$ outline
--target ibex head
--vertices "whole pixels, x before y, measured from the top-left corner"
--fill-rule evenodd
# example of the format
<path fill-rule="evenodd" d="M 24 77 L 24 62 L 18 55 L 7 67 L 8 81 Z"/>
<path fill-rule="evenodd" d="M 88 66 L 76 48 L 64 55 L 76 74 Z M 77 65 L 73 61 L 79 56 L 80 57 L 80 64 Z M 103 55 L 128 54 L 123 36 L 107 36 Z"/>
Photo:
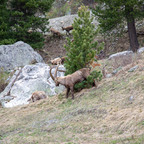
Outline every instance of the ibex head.
<path fill-rule="evenodd" d="M 53 80 L 54 81 L 56 86 L 59 86 L 60 83 L 59 83 L 57 75 L 57 71 L 64 72 L 66 72 L 62 70 L 58 70 L 59 64 L 56 68 L 54 76 L 53 76 L 51 72 L 52 70 L 52 68 L 50 68 L 50 75 Z"/>

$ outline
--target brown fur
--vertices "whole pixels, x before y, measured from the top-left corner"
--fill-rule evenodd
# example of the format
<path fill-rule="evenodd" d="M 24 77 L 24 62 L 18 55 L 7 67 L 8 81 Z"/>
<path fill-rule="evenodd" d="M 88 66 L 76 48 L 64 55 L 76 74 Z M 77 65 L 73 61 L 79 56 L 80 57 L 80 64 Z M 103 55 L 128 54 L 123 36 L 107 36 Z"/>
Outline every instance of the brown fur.
<path fill-rule="evenodd" d="M 53 36 L 58 36 L 60 38 L 62 36 L 61 33 L 53 28 L 50 28 L 51 33 L 53 33 Z"/>
<path fill-rule="evenodd" d="M 62 57 L 61 56 L 62 63 L 61 61 L 62 65 L 66 59 L 66 56 Z"/>
<path fill-rule="evenodd" d="M 53 65 L 63 64 L 65 60 L 66 57 L 62 57 L 60 58 L 55 58 L 55 59 L 50 61 L 52 64 Z"/>
<path fill-rule="evenodd" d="M 62 61 L 61 58 L 56 58 L 50 61 L 52 65 L 56 65 L 61 64 Z"/>
<path fill-rule="evenodd" d="M 33 93 L 32 94 L 32 95 L 30 99 L 28 101 L 34 102 L 41 99 L 45 99 L 47 97 L 44 91 L 37 91 Z"/>
<path fill-rule="evenodd" d="M 66 96 L 67 99 L 68 97 L 69 91 L 71 90 L 72 95 L 72 99 L 74 99 L 74 85 L 79 82 L 81 82 L 85 79 L 90 75 L 90 69 L 88 68 L 83 68 L 79 70 L 70 75 L 65 76 L 61 77 L 54 78 L 51 73 L 51 68 L 50 70 L 50 74 L 52 78 L 55 82 L 56 86 L 60 86 L 58 85 L 60 84 L 64 85 L 67 89 Z M 56 70 L 55 74 L 56 76 L 57 68 Z"/>
<path fill-rule="evenodd" d="M 72 29 L 73 31 L 73 26 L 72 25 L 67 27 L 62 27 L 62 30 L 66 30 L 66 34 L 71 34 L 69 33 Z"/>

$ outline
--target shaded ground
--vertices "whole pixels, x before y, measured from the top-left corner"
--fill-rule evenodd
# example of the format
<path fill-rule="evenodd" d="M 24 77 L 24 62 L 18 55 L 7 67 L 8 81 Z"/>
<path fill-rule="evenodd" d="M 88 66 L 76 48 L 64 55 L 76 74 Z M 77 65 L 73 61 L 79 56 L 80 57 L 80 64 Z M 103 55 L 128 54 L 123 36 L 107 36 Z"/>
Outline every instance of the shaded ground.
<path fill-rule="evenodd" d="M 44 45 L 43 49 L 38 51 L 43 58 L 46 63 L 50 63 L 50 60 L 55 59 L 53 58 L 61 57 L 66 55 L 66 51 L 65 50 L 64 45 L 66 42 L 65 36 L 61 37 L 60 39 L 57 37 L 52 37 L 52 36 L 50 37 L 48 36 L 45 41 L 45 45 Z"/>
<path fill-rule="evenodd" d="M 64 93 L 59 95 L 24 106 L 7 109 L 0 108 L 0 143 L 5 144 L 17 144 L 21 143 L 32 144 L 49 144 L 47 143 L 54 144 L 144 144 L 144 69 L 142 69 L 144 65 L 144 59 L 138 61 L 133 65 L 139 65 L 139 68 L 134 72 L 128 72 L 127 70 L 123 70 L 119 75 L 106 79 L 104 79 L 99 83 L 98 88 L 94 88 L 82 90 L 81 92 L 76 94 L 75 100 L 71 100 L 71 96 L 68 100 L 64 98 Z"/>
<path fill-rule="evenodd" d="M 45 41 L 45 45 L 44 45 L 43 49 L 42 49 L 38 51 L 44 59 L 46 63 L 50 63 L 50 60 L 55 58 L 57 57 L 61 57 L 66 55 L 66 51 L 64 47 L 64 43 L 65 45 L 67 41 L 66 42 L 66 38 L 67 36 L 65 35 L 61 35 L 63 36 L 59 39 L 58 37 L 48 36 L 47 37 Z M 107 39 L 105 45 L 104 49 L 105 53 L 105 57 L 107 57 L 112 54 L 123 51 L 128 50 L 129 50 L 129 41 L 127 33 L 126 34 L 115 41 L 114 43 L 109 40 L 111 39 Z M 140 46 L 141 47 L 142 47 L 144 43 L 143 37 L 144 39 L 143 35 L 139 35 L 138 40 L 139 38 Z M 105 40 L 104 39 L 99 37 L 100 38 L 96 38 L 97 40 L 101 42 Z M 71 35 L 70 37 L 72 37 Z"/>

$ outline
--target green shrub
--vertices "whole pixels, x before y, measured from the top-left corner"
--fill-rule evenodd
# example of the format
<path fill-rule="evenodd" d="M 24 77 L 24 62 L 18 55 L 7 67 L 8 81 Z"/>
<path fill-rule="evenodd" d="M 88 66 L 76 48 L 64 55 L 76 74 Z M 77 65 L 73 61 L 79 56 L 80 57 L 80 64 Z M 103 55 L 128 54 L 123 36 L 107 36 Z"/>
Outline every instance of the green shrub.
<path fill-rule="evenodd" d="M 0 41 L 0 45 L 6 45 L 15 43 L 17 41 L 14 39 L 5 39 Z"/>
<path fill-rule="evenodd" d="M 85 80 L 81 82 L 76 84 L 74 88 L 76 90 L 74 91 L 79 91 L 84 88 L 90 88 L 94 86 L 94 84 L 95 86 L 94 81 L 100 81 L 102 79 L 102 75 L 101 71 L 98 71 L 94 70 L 94 72 L 93 70 L 89 76 L 88 76 L 87 80 Z"/>

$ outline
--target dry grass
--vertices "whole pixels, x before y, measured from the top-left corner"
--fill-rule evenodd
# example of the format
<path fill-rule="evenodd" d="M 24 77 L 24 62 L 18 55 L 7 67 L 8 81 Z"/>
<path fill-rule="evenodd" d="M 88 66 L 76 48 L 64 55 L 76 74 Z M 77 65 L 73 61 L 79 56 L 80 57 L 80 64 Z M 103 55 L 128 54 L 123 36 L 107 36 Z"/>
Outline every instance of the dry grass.
<path fill-rule="evenodd" d="M 4 90 L 7 85 L 6 81 L 8 77 L 10 74 L 6 72 L 4 72 L 4 71 L 1 67 L 0 72 L 0 92 L 2 92 Z"/>
<path fill-rule="evenodd" d="M 71 96 L 67 101 L 64 97 L 66 93 L 63 93 L 58 96 L 51 97 L 47 99 L 41 100 L 24 106 L 7 109 L 0 108 L 0 143 L 5 144 L 20 144 L 18 143 L 27 144 L 140 144 L 144 143 L 144 70 L 140 70 L 143 65 L 143 60 L 140 60 L 135 63 L 140 67 L 134 72 L 127 72 L 128 67 L 132 67 L 129 65 L 124 68 L 122 72 L 111 78 L 103 79 L 99 84 L 98 88 L 94 88 L 82 90 L 80 93 L 76 93 L 75 100 L 71 100 Z"/>

